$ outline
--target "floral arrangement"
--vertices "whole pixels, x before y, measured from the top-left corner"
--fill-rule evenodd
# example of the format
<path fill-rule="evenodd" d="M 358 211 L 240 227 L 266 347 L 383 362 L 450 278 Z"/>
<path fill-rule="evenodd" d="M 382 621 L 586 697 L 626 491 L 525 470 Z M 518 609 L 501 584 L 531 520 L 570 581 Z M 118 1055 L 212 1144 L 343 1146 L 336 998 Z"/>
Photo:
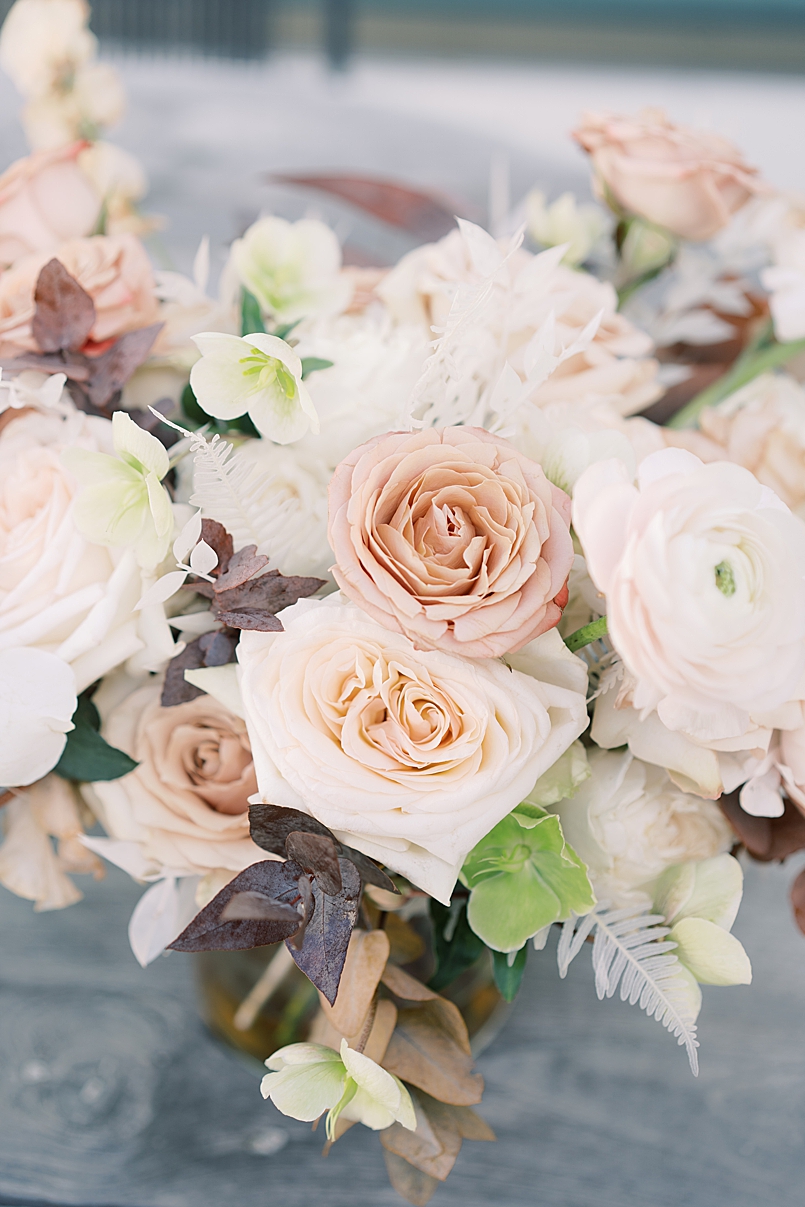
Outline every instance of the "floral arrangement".
<path fill-rule="evenodd" d="M 805 226 L 803 204 L 774 190 L 722 139 L 674 126 L 663 114 L 587 115 L 573 137 L 590 156 L 598 205 L 531 193 L 501 239 L 464 220 L 386 269 L 345 267 L 337 237 L 323 222 L 262 216 L 232 245 L 217 297 L 208 296 L 209 247 L 200 247 L 192 278 L 154 269 L 141 239 L 154 227 L 136 208 L 145 186 L 140 166 L 98 136 L 123 101 L 114 73 L 98 63 L 83 0 L 16 0 L 0 36 L 0 60 L 25 96 L 24 124 L 35 149 L 0 177 L 0 798 L 4 827 L 0 883 L 46 910 L 80 899 L 72 876 L 116 864 L 147 887 L 130 922 L 131 947 L 143 966 L 161 953 L 270 948 L 270 962 L 250 997 L 251 1018 L 294 967 L 318 990 L 318 1011 L 306 1038 L 268 1054 L 262 1094 L 295 1119 L 324 1120 L 328 1146 L 355 1122 L 379 1131 L 392 1184 L 413 1203 L 426 1203 L 452 1167 L 463 1141 L 495 1138 L 474 1109 L 484 1089 L 450 985 L 486 960 L 507 1002 L 557 927 L 559 975 L 584 949 L 591 953 L 597 994 L 636 1003 L 683 1044 L 695 1073 L 701 986 L 748 984 L 750 960 L 731 930 L 742 895 L 742 859 L 778 860 L 805 846 Z M 792 886 L 794 913 L 805 930 L 805 873 Z"/>

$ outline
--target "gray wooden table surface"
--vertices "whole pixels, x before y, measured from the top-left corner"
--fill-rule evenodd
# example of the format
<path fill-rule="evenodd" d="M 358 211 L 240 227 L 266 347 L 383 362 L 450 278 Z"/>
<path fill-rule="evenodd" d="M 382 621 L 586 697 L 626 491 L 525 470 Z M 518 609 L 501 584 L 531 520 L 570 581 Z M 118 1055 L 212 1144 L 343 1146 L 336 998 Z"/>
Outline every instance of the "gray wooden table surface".
<path fill-rule="evenodd" d="M 94 1207 L 301 1207 L 315 1201 L 330 1207 L 389 1207 L 400 1202 L 387 1186 L 378 1139 L 364 1128 L 353 1128 L 322 1161 L 322 1137 L 263 1103 L 255 1074 L 209 1036 L 197 1016 L 191 957 L 171 954 L 142 971 L 127 948 L 126 923 L 140 890 L 114 870 L 103 884 L 88 884 L 85 900 L 65 912 L 34 916 L 29 905 L 0 889 L 0 1203 Z M 580 956 L 563 983 L 557 976 L 552 947 L 531 959 L 523 989 L 504 1030 L 479 1061 L 488 1085 L 481 1110 L 500 1137 L 496 1145 L 465 1144 L 455 1170 L 433 1199 L 434 1207 L 527 1207 L 802 1207 L 805 1180 L 805 941 L 789 921 L 784 891 L 793 869 L 751 868 L 745 901 L 736 929 L 754 961 L 755 983 L 750 987 L 706 990 L 701 1022 L 701 1075 L 693 1079 L 683 1053 L 657 1023 L 619 1001 L 596 1001 L 588 956 Z"/>

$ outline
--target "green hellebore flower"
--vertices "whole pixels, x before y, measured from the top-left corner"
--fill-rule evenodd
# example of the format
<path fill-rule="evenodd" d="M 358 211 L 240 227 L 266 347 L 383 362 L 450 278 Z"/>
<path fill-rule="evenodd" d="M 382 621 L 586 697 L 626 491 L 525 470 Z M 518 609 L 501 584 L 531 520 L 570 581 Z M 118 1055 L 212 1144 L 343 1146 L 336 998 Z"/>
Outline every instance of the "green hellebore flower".
<path fill-rule="evenodd" d="M 298 440 L 309 431 L 319 432 L 318 416 L 308 391 L 302 380 L 302 363 L 288 343 L 275 336 L 259 333 L 242 337 L 219 333 L 202 333 L 192 338 L 202 354 L 190 373 L 190 384 L 200 407 L 214 418 L 229 421 L 247 413 L 262 435 L 282 445 Z"/>
<path fill-rule="evenodd" d="M 80 490 L 73 504 L 73 517 L 78 528 L 91 543 L 113 546 L 129 546 L 134 549 L 139 563 L 144 569 L 153 569 L 165 558 L 173 532 L 174 520 L 170 497 L 161 482 L 169 469 L 168 454 L 160 441 L 137 425 L 126 412 L 116 411 L 112 418 L 113 442 L 117 456 L 76 448 L 67 449 L 61 456 L 78 481 Z"/>
<path fill-rule="evenodd" d="M 564 839 L 559 818 L 526 801 L 495 827 L 470 853 L 462 870 L 462 878 L 471 891 L 467 914 L 470 927 L 491 949 L 503 952 L 519 951 L 529 939 L 551 923 L 589 912 L 596 903 L 584 864 Z"/>
<path fill-rule="evenodd" d="M 363 1124 L 373 1130 L 382 1130 L 397 1122 L 410 1131 L 416 1130 L 415 1112 L 410 1094 L 402 1082 L 364 1054 L 349 1048 L 346 1040 L 342 1040 L 340 1055 L 331 1048 L 311 1043 L 291 1044 L 272 1054 L 265 1062 L 270 1071 L 262 1080 L 261 1091 L 264 1098 L 270 1098 L 282 1113 L 303 1121 L 313 1121 L 327 1111 L 326 1130 L 329 1140 L 334 1138 L 336 1125 L 340 1117 Z"/>

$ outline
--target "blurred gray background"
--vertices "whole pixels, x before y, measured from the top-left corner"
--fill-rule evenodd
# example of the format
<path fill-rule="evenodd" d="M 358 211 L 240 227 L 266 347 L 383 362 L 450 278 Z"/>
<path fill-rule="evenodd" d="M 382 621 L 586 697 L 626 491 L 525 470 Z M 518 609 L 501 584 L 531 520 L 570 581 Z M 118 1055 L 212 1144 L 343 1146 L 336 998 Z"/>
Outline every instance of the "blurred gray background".
<path fill-rule="evenodd" d="M 546 2 L 431 0 L 425 3 L 228 0 L 97 0 L 93 24 L 129 90 L 129 113 L 110 137 L 142 159 L 152 183 L 146 209 L 165 215 L 168 226 L 150 248 L 160 262 L 188 271 L 200 237 L 209 233 L 219 268 L 229 243 L 263 208 L 292 216 L 319 212 L 369 261 L 389 263 L 410 245 L 405 237 L 338 204 L 265 180 L 268 173 L 318 170 L 374 173 L 444 193 L 484 220 L 492 165 L 507 164 L 514 203 L 537 183 L 552 196 L 567 188 L 588 195 L 587 167 L 567 135 L 583 107 L 629 111 L 660 104 L 677 120 L 710 127 L 734 140 L 776 185 L 805 193 L 805 0 L 675 0 Z M 106 882 L 86 886 L 86 900 L 62 913 L 34 916 L 29 905 L 0 889 L 0 1203 L 20 1207 L 303 1207 L 389 1207 L 401 1201 L 387 1188 L 377 1138 L 357 1127 L 321 1162 L 321 1138 L 262 1103 L 254 1074 L 207 1035 L 196 1015 L 192 960 L 174 953 L 143 972 L 129 951 L 125 927 L 141 889 L 112 868 Z M 482 1110 L 501 1138 L 496 1146 L 466 1144 L 454 1172 L 432 1203 L 448 1207 L 800 1207 L 805 1199 L 805 942 L 788 915 L 787 889 L 802 861 L 782 867 L 749 867 L 745 900 L 735 928 L 755 966 L 752 987 L 707 990 L 700 1022 L 701 1076 L 693 1080 L 683 1052 L 656 1023 L 620 1001 L 597 1002 L 587 954 L 561 983 L 550 948 L 530 960 L 525 985 L 505 1029 L 480 1061 L 488 1086 Z M 14 88 L 0 76 L 0 163 L 25 153 Z"/>

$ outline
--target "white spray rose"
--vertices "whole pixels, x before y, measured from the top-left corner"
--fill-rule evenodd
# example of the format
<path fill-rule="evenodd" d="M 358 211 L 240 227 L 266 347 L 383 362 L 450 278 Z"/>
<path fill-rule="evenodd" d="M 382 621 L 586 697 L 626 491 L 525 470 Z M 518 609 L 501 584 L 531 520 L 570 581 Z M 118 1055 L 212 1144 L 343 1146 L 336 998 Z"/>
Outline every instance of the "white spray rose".
<path fill-rule="evenodd" d="M 721 749 L 737 749 L 758 744 L 751 732 L 772 711 L 796 695 L 805 664 L 805 528 L 771 490 L 762 486 L 746 469 L 727 463 L 704 464 L 690 453 L 669 448 L 643 460 L 635 487 L 621 461 L 600 462 L 589 467 L 575 486 L 573 518 L 593 581 L 606 596 L 609 631 L 613 644 L 635 681 L 631 702 L 638 711 L 656 710 L 663 725 L 705 744 L 728 743 Z"/>
<path fill-rule="evenodd" d="M 439 900 L 447 902 L 467 852 L 520 802 L 586 726 L 586 669 L 552 630 L 510 658 L 514 671 L 496 661 L 475 661 L 434 651 L 420 651 L 403 635 L 387 631 L 337 594 L 325 600 L 302 600 L 280 614 L 283 633 L 244 632 L 238 647 L 243 698 L 261 800 L 307 811 L 356 847 L 404 875 Z"/>
<path fill-rule="evenodd" d="M 597 897 L 615 907 L 649 900 L 644 888 L 669 867 L 681 863 L 706 859 L 729 849 L 734 837 L 731 829 L 717 805 L 678 790 L 663 770 L 642 762 L 626 752 L 594 750 L 589 751 L 590 777 L 580 786 L 573 797 L 551 808 L 560 816 L 565 837 L 588 866 Z"/>

